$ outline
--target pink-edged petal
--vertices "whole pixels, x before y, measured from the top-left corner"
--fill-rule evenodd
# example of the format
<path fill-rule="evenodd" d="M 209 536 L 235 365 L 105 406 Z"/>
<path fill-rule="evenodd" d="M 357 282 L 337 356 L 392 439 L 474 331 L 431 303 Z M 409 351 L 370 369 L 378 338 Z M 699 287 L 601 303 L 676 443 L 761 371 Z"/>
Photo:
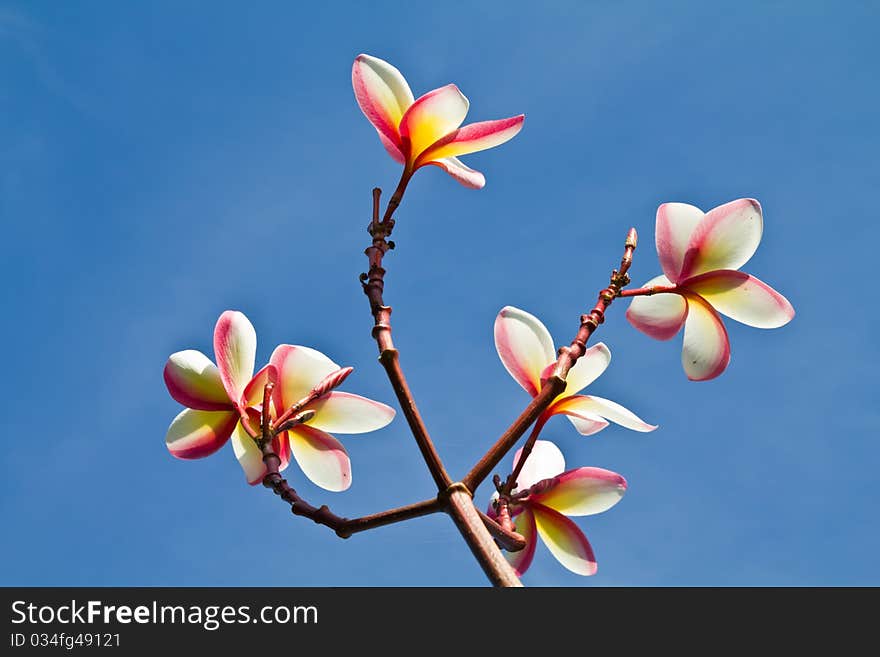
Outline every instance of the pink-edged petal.
<path fill-rule="evenodd" d="M 424 150 L 459 127 L 467 114 L 469 102 L 456 85 L 450 84 L 427 93 L 414 101 L 404 114 L 400 122 L 400 138 L 409 145 L 407 156 L 413 163 Z"/>
<path fill-rule="evenodd" d="M 370 432 L 382 428 L 391 422 L 396 413 L 394 409 L 382 403 L 354 394 L 336 391 L 332 391 L 310 404 L 305 408 L 315 410 L 315 416 L 305 424 L 328 432 L 349 434 Z"/>
<path fill-rule="evenodd" d="M 521 576 L 527 571 L 533 560 L 537 542 L 537 534 L 534 516 L 530 509 L 526 508 L 514 520 L 516 532 L 520 534 L 526 541 L 526 545 L 522 550 L 514 552 L 505 552 L 504 555 L 514 570 L 517 576 Z"/>
<path fill-rule="evenodd" d="M 231 441 L 235 455 L 244 472 L 249 484 L 254 485 L 260 484 L 268 471 L 263 461 L 262 453 L 253 438 L 249 436 L 240 421 L 232 432 Z"/>
<path fill-rule="evenodd" d="M 776 328 L 787 324 L 794 316 L 795 312 L 791 304 L 784 296 L 762 281 L 745 273 L 733 270 L 717 270 L 689 279 L 681 285 L 686 288 L 700 295 L 719 312 L 735 320 L 754 327 L 763 328 Z"/>
<path fill-rule="evenodd" d="M 730 360 L 730 347 L 726 330 L 720 318 L 713 308 L 700 296 L 693 294 L 687 294 L 688 308 L 688 315 L 685 323 L 684 338 L 682 353 L 682 364 L 689 379 L 696 381 L 708 380 L 717 377 L 723 372 Z"/>
<path fill-rule="evenodd" d="M 166 363 L 163 374 L 167 389 L 173 399 L 191 409 L 211 411 L 230 410 L 232 406 L 220 376 L 219 370 L 207 356 L 196 350 L 184 350 L 171 355 Z"/>
<path fill-rule="evenodd" d="M 550 409 L 554 414 L 563 413 L 574 417 L 595 421 L 595 418 L 608 420 L 632 430 L 643 432 L 649 432 L 656 429 L 658 425 L 652 425 L 645 422 L 629 410 L 614 402 L 597 396 L 577 395 L 558 400 Z"/>
<path fill-rule="evenodd" d="M 214 453 L 222 447 L 229 438 L 238 420 L 237 414 L 233 411 L 208 411 L 185 409 L 172 421 L 166 435 L 166 446 L 173 456 L 182 459 L 195 459 L 204 457 Z"/>
<path fill-rule="evenodd" d="M 576 394 L 597 379 L 607 368 L 610 363 L 611 357 L 610 351 L 606 345 L 600 342 L 586 349 L 584 354 L 570 370 L 566 378 L 566 388 L 558 398 Z"/>
<path fill-rule="evenodd" d="M 691 235 L 704 216 L 703 211 L 692 205 L 681 203 L 666 203 L 659 206 L 656 216 L 655 233 L 655 242 L 661 266 L 668 279 L 672 281 L 678 281 L 687 248 Z"/>
<path fill-rule="evenodd" d="M 541 375 L 548 364 L 555 360 L 555 351 L 552 338 L 544 325 L 534 316 L 520 309 L 511 306 L 507 306 L 499 312 L 494 325 L 494 335 L 496 348 L 504 366 L 517 382 L 532 396 L 536 396 L 541 386 Z"/>
<path fill-rule="evenodd" d="M 379 132 L 378 135 L 383 146 L 391 157 L 397 162 L 401 164 L 406 164 L 406 158 L 398 144 L 387 137 L 383 133 Z"/>
<path fill-rule="evenodd" d="M 621 475 L 604 469 L 592 467 L 582 467 L 567 471 L 555 478 L 555 483 L 540 493 L 530 496 L 529 503 L 537 503 L 569 516 L 582 516 L 600 513 L 614 506 L 624 495 L 627 485 L 626 481 Z"/>
<path fill-rule="evenodd" d="M 454 157 L 449 157 L 425 163 L 440 167 L 460 183 L 466 187 L 473 189 L 482 189 L 485 185 L 485 177 L 482 173 L 467 166 Z"/>
<path fill-rule="evenodd" d="M 279 470 L 283 471 L 288 467 L 291 457 L 290 442 L 286 431 L 281 433 L 276 435 L 273 441 L 273 448 L 275 452 L 279 457 L 280 461 Z"/>
<path fill-rule="evenodd" d="M 303 425 L 299 425 L 287 431 L 290 444 L 290 448 L 294 458 L 304 473 L 313 483 L 327 490 L 337 492 L 348 489 L 352 482 L 350 461 L 346 451 L 340 442 L 331 435 L 313 427 Z"/>
<path fill-rule="evenodd" d="M 597 563 L 591 545 L 575 523 L 551 508 L 538 504 L 530 505 L 534 513 L 537 531 L 543 541 L 555 558 L 566 568 L 574 573 L 586 576 L 595 574 L 597 570 Z"/>
<path fill-rule="evenodd" d="M 555 477 L 565 470 L 565 462 L 563 454 L 555 444 L 549 441 L 537 440 L 534 445 L 518 477 L 516 489 L 521 491 L 542 480 Z M 514 469 L 521 458 L 522 447 L 514 455 Z"/>
<path fill-rule="evenodd" d="M 435 160 L 450 157 L 454 157 L 489 149 L 507 142 L 519 133 L 523 125 L 524 115 L 503 119 L 486 121 L 470 124 L 444 136 L 425 150 L 418 158 L 416 166 Z"/>
<path fill-rule="evenodd" d="M 609 422 L 597 415 L 583 412 L 578 414 L 570 413 L 566 413 L 567 418 L 581 435 L 590 436 L 600 432 L 609 426 Z"/>
<path fill-rule="evenodd" d="M 242 402 L 243 406 L 258 406 L 262 404 L 263 398 L 263 392 L 266 384 L 271 382 L 274 386 L 278 383 L 277 368 L 273 365 L 269 363 L 256 373 L 246 387 L 243 393 Z"/>
<path fill-rule="evenodd" d="M 402 116 L 413 102 L 413 95 L 406 81 L 398 69 L 383 60 L 362 53 L 355 60 L 352 70 L 352 83 L 357 102 L 363 113 L 376 129 L 384 146 L 397 161 L 403 162 L 399 133 L 399 127 Z"/>
<path fill-rule="evenodd" d="M 722 269 L 736 270 L 746 263 L 756 251 L 761 239 L 763 227 L 761 205 L 755 199 L 739 199 L 715 208 L 707 213 L 694 230 L 689 240 L 679 280 L 693 277 L 706 272 Z"/>
<path fill-rule="evenodd" d="M 687 304 L 684 298 L 676 293 L 662 293 L 649 296 L 634 296 L 625 316 L 635 328 L 655 339 L 662 340 L 668 340 L 675 336 L 681 328 L 687 315 Z M 650 280 L 642 287 L 667 286 L 672 285 L 671 281 L 665 276 L 661 275 Z"/>
<path fill-rule="evenodd" d="M 321 352 L 307 347 L 290 345 L 279 345 L 274 351 L 269 362 L 276 368 L 279 384 L 275 388 L 274 401 L 276 410 L 279 414 L 308 395 L 314 387 L 328 375 L 341 368 Z"/>
<path fill-rule="evenodd" d="M 242 398 L 244 390 L 253 377 L 256 348 L 256 334 L 253 326 L 243 313 L 236 311 L 225 311 L 219 318 L 214 330 L 214 351 L 222 382 L 230 399 L 237 403 Z"/>

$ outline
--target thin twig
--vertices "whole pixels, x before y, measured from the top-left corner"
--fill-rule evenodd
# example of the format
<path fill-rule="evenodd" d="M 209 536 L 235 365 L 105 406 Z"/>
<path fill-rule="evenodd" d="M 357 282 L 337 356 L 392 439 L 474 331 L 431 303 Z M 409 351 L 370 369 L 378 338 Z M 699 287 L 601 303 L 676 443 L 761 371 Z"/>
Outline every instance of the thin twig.
<path fill-rule="evenodd" d="M 589 313 L 581 316 L 579 329 L 571 345 L 560 348 L 553 374 L 543 383 L 541 390 L 538 394 L 514 422 L 462 480 L 470 491 L 474 491 L 499 463 L 533 422 L 535 422 L 565 388 L 565 379 L 571 368 L 586 351 L 586 343 L 592 334 L 604 320 L 604 313 L 624 286 L 629 283 L 628 271 L 632 262 L 632 256 L 637 244 L 637 234 L 635 229 L 631 228 L 627 235 L 624 252 L 619 269 L 614 270 L 610 278 L 609 286 L 600 291 L 597 303 Z"/>
<path fill-rule="evenodd" d="M 399 356 L 391 336 L 391 307 L 386 305 L 383 298 L 385 270 L 382 265 L 385 253 L 394 246 L 388 239 L 394 227 L 393 213 L 402 198 L 411 174 L 405 170 L 394 194 L 390 200 L 383 219 L 379 222 L 379 203 L 381 191 L 377 187 L 373 191 L 373 211 L 369 232 L 373 239 L 372 244 L 365 251 L 369 261 L 369 271 L 361 276 L 364 291 L 369 300 L 374 322 L 372 333 L 379 350 L 379 359 L 385 370 L 421 454 L 439 491 L 445 490 L 452 482 L 444 467 L 417 407 L 407 381 L 399 364 Z"/>

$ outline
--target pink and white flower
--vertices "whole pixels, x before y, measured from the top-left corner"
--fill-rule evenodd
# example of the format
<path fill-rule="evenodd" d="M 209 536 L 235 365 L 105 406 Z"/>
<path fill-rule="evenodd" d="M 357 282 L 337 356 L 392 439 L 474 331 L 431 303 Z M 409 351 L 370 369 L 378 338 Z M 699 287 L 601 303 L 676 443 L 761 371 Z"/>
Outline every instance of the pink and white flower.
<path fill-rule="evenodd" d="M 610 364 L 611 352 L 603 342 L 588 348 L 566 376 L 566 387 L 537 420 L 534 431 L 538 432 L 551 417 L 558 414 L 566 415 L 581 435 L 592 435 L 607 427 L 610 421 L 635 431 L 650 432 L 658 427 L 647 423 L 619 404 L 598 396 L 577 394 L 583 389 L 597 379 Z M 495 345 L 504 366 L 517 382 L 534 398 L 542 388 L 544 378 L 550 375 L 557 359 L 552 338 L 544 325 L 534 316 L 518 308 L 507 306 L 500 311 L 495 321 L 494 330 Z"/>
<path fill-rule="evenodd" d="M 592 547 L 581 530 L 569 517 L 592 515 L 600 513 L 614 506 L 624 495 L 627 485 L 626 480 L 619 474 L 596 467 L 582 467 L 566 471 L 564 457 L 556 445 L 551 442 L 538 440 L 523 466 L 509 508 L 517 531 L 527 542 L 521 551 L 504 553 L 519 577 L 526 571 L 533 561 L 538 535 L 556 559 L 567 569 L 577 574 L 589 576 L 597 572 L 597 563 Z M 516 499 L 516 492 L 528 491 L 527 497 Z M 495 516 L 494 499 L 488 514 Z M 514 463 L 519 461 L 522 449 L 515 454 Z"/>
<path fill-rule="evenodd" d="M 738 199 L 704 213 L 697 207 L 681 203 L 665 203 L 658 208 L 656 222 L 656 245 L 663 274 L 648 281 L 643 288 L 657 288 L 657 294 L 634 297 L 626 316 L 635 328 L 658 340 L 670 340 L 684 326 L 682 364 L 689 379 L 699 381 L 715 378 L 724 371 L 730 360 L 729 338 L 719 313 L 750 326 L 761 328 L 775 328 L 785 325 L 794 317 L 795 310 L 784 296 L 756 277 L 738 271 L 752 256 L 760 243 L 763 227 L 761 206 L 755 199 Z"/>
<path fill-rule="evenodd" d="M 401 163 L 412 173 L 426 164 L 440 167 L 465 186 L 478 189 L 485 185 L 485 178 L 482 173 L 468 167 L 458 160 L 458 156 L 480 151 L 500 145 L 515 136 L 522 127 L 524 115 L 504 119 L 478 122 L 461 127 L 469 107 L 469 101 L 454 84 L 438 88 L 415 100 L 407 82 L 398 69 L 387 62 L 362 53 L 355 60 L 352 71 L 352 80 L 355 96 L 363 113 L 376 129 L 382 143 L 392 158 Z"/>
<path fill-rule="evenodd" d="M 280 345 L 273 354 L 272 362 L 255 373 L 256 332 L 246 316 L 239 311 L 225 311 L 218 320 L 214 333 L 214 349 L 217 365 L 201 352 L 194 350 L 178 351 L 169 357 L 164 369 L 164 380 L 172 398 L 187 407 L 172 422 L 166 436 L 166 445 L 173 456 L 183 459 L 196 459 L 211 455 L 231 440 L 234 452 L 251 485 L 260 483 L 267 472 L 261 451 L 242 423 L 246 419 L 253 431 L 259 431 L 265 385 L 270 381 L 275 386 L 268 414 L 273 419 L 293 404 L 305 398 L 325 377 L 341 368 L 321 353 L 306 347 Z M 343 446 L 327 432 L 356 433 L 371 431 L 388 425 L 396 411 L 385 405 L 356 395 L 330 390 L 303 405 L 298 412 L 312 410 L 315 414 L 303 424 L 280 433 L 273 440 L 273 450 L 281 459 L 280 469 L 285 470 L 292 455 L 308 477 L 319 486 L 334 491 L 344 490 L 351 485 L 350 462 Z"/>

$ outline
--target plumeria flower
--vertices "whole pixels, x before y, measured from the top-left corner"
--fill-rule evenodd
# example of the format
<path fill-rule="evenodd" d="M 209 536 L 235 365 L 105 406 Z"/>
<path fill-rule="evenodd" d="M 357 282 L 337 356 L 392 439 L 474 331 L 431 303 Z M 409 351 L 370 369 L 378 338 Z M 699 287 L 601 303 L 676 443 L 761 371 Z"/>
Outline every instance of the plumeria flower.
<path fill-rule="evenodd" d="M 308 397 L 313 388 L 330 374 L 342 369 L 321 353 L 308 348 L 283 345 L 276 349 L 271 362 L 254 375 L 256 344 L 255 330 L 245 315 L 236 311 L 226 311 L 220 317 L 214 330 L 214 349 L 217 365 L 198 350 L 186 350 L 171 354 L 164 369 L 164 380 L 171 396 L 187 408 L 174 419 L 166 434 L 166 445 L 173 456 L 183 459 L 197 459 L 213 454 L 231 439 L 234 452 L 250 484 L 260 483 L 267 472 L 261 451 L 242 423 L 247 420 L 252 430 L 259 431 L 265 385 L 270 382 L 276 385 L 268 414 L 274 419 L 291 405 Z M 358 396 L 332 390 L 309 401 L 298 412 L 315 411 L 309 420 L 278 434 L 273 440 L 273 449 L 281 461 L 280 470 L 287 468 L 292 454 L 311 481 L 329 490 L 345 490 L 351 483 L 350 464 L 345 449 L 325 429 L 351 433 L 370 431 L 389 424 L 395 413 L 390 407 Z M 302 391 L 300 395 L 285 406 L 283 402 Z"/>
<path fill-rule="evenodd" d="M 549 441 L 537 440 L 523 467 L 509 507 L 517 531 L 527 542 L 521 551 L 504 553 L 519 577 L 526 572 L 533 560 L 538 535 L 558 561 L 568 570 L 581 575 L 594 575 L 597 570 L 597 563 L 591 546 L 581 529 L 566 516 L 582 516 L 598 514 L 614 506 L 622 497 L 626 490 L 626 480 L 619 474 L 600 468 L 582 467 L 566 471 L 564 457 L 556 445 Z M 489 511 L 490 516 L 495 516 L 494 499 Z M 516 454 L 514 462 L 518 462 L 521 455 L 521 449 Z M 527 496 L 516 498 L 518 492 L 526 492 Z"/>
<path fill-rule="evenodd" d="M 610 421 L 635 431 L 648 432 L 655 430 L 657 426 L 646 423 L 630 411 L 615 402 L 597 396 L 577 394 L 601 375 L 610 363 L 611 353 L 605 343 L 598 343 L 588 349 L 570 370 L 566 378 L 566 387 L 537 420 L 534 431 L 538 433 L 550 417 L 559 414 L 566 415 L 581 435 L 592 435 L 607 427 Z M 533 397 L 538 395 L 544 379 L 550 375 L 557 359 L 553 341 L 546 327 L 534 316 L 515 307 L 507 306 L 500 311 L 494 325 L 495 346 L 504 366 L 517 382 Z"/>
<path fill-rule="evenodd" d="M 355 96 L 363 113 L 376 129 L 383 144 L 390 155 L 410 172 L 428 164 L 440 167 L 465 186 L 478 189 L 486 185 L 483 174 L 464 165 L 456 156 L 480 151 L 500 145 L 515 136 L 522 127 L 524 115 L 498 120 L 479 122 L 460 127 L 468 111 L 469 102 L 454 83 L 431 91 L 416 100 L 400 71 L 385 61 L 362 53 L 354 60 L 352 79 Z"/>
<path fill-rule="evenodd" d="M 717 207 L 707 213 L 691 205 L 680 203 L 665 203 L 658 208 L 656 222 L 656 247 L 664 274 L 648 281 L 643 287 L 659 288 L 663 293 L 634 297 L 626 316 L 635 328 L 658 340 L 669 340 L 685 325 L 682 364 L 689 379 L 700 381 L 720 376 L 730 360 L 730 347 L 727 333 L 718 312 L 755 328 L 778 328 L 794 318 L 795 310 L 786 298 L 761 280 L 737 270 L 751 258 L 760 243 L 763 225 L 761 206 L 755 199 L 739 199 Z"/>

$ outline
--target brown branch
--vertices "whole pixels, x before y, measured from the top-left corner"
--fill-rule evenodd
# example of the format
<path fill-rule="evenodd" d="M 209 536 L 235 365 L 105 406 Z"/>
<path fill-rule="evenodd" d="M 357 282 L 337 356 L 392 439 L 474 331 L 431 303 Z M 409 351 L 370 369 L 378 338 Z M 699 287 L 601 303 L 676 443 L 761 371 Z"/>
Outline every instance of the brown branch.
<path fill-rule="evenodd" d="M 579 330 L 570 345 L 560 348 L 558 358 L 552 375 L 543 383 L 541 391 L 474 467 L 462 480 L 466 487 L 473 492 L 491 472 L 515 444 L 528 428 L 550 405 L 565 388 L 565 379 L 571 368 L 586 351 L 586 343 L 592 334 L 604 320 L 604 313 L 624 286 L 629 283 L 628 271 L 632 262 L 632 256 L 637 244 L 637 234 L 635 228 L 630 228 L 625 243 L 625 248 L 619 269 L 614 270 L 611 275 L 609 286 L 600 291 L 597 303 L 589 313 L 581 316 Z"/>
<path fill-rule="evenodd" d="M 393 213 L 402 198 L 411 174 L 405 170 L 394 194 L 389 202 L 383 219 L 379 222 L 379 206 L 381 190 L 376 187 L 373 191 L 373 210 L 372 219 L 368 230 L 374 241 L 365 251 L 369 262 L 369 272 L 360 276 L 364 292 L 369 300 L 374 322 L 372 333 L 379 350 L 379 359 L 385 370 L 421 454 L 439 491 L 445 490 L 452 482 L 444 467 L 417 407 L 407 381 L 399 364 L 399 356 L 391 336 L 391 307 L 386 305 L 383 298 L 385 270 L 382 265 L 385 253 L 394 246 L 388 239 L 394 227 Z"/>
<path fill-rule="evenodd" d="M 336 532 L 341 538 L 347 538 L 353 534 L 394 523 L 443 511 L 443 502 L 436 498 L 401 507 L 351 520 L 346 520 Z"/>

